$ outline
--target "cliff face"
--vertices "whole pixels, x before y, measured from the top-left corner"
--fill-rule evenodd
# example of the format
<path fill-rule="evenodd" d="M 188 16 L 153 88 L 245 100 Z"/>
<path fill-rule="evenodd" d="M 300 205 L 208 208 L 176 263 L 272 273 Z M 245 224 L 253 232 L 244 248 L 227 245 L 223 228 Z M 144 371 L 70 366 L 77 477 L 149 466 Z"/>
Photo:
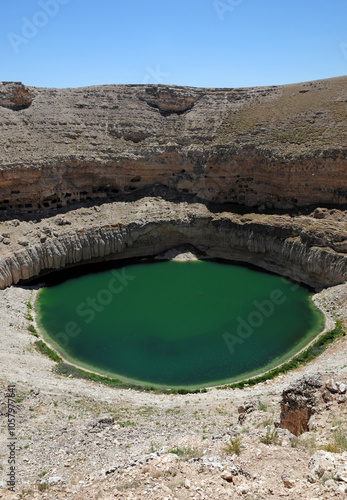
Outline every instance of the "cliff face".
<path fill-rule="evenodd" d="M 63 206 L 74 201 L 107 197 L 144 190 L 148 193 L 159 187 L 175 193 L 189 193 L 202 200 L 237 203 L 249 206 L 263 205 L 275 208 L 288 208 L 313 204 L 347 204 L 347 145 L 346 77 L 294 85 L 243 89 L 204 89 L 168 86 L 115 85 L 72 89 L 52 89 L 30 88 L 18 83 L 0 83 L 0 209 L 15 208 L 30 210 Z"/>
<path fill-rule="evenodd" d="M 321 220 L 312 219 L 312 229 L 307 229 L 309 217 L 299 217 L 293 222 L 289 216 L 260 216 L 255 214 L 244 216 L 228 213 L 213 214 L 200 204 L 191 205 L 172 203 L 147 198 L 136 203 L 118 203 L 102 205 L 99 211 L 80 209 L 68 215 L 69 229 L 62 225 L 62 217 L 47 218 L 35 225 L 23 222 L 7 223 L 8 254 L 0 258 L 0 288 L 5 287 L 47 272 L 79 264 L 106 260 L 153 255 L 180 245 L 192 245 L 205 255 L 252 263 L 262 267 L 316 287 L 325 287 L 345 282 L 347 278 L 347 258 L 342 246 L 347 240 L 347 233 L 339 230 L 345 226 L 345 218 L 339 212 L 336 222 L 336 231 L 322 231 L 325 227 Z"/>

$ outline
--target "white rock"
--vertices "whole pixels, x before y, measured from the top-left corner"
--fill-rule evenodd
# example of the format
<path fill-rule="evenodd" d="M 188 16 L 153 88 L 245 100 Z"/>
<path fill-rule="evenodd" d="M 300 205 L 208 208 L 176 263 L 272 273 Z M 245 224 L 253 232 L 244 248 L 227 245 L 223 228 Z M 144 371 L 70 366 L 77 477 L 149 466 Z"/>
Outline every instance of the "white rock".
<path fill-rule="evenodd" d="M 322 450 L 318 450 L 310 459 L 308 465 L 309 470 L 310 468 L 310 476 L 309 478 L 310 482 L 314 482 L 321 478 L 326 471 L 331 472 L 334 468 L 333 459 L 332 461 L 331 453 Z"/>
<path fill-rule="evenodd" d="M 336 393 L 338 392 L 338 388 L 336 382 L 332 379 L 328 379 L 325 385 L 328 390 L 332 393 Z"/>
<path fill-rule="evenodd" d="M 338 389 L 340 394 L 344 394 L 346 393 L 347 387 L 345 383 L 341 382 L 338 385 Z"/>
<path fill-rule="evenodd" d="M 58 476 L 51 476 L 53 477 L 49 477 L 47 481 L 49 485 L 53 485 L 57 484 L 61 482 L 65 482 L 62 477 Z"/>

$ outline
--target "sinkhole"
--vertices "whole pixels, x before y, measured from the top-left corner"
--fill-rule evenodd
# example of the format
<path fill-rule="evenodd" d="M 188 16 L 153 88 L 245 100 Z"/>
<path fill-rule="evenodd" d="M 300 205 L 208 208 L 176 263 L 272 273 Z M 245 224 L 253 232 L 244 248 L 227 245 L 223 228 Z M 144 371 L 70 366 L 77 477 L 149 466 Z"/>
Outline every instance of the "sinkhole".
<path fill-rule="evenodd" d="M 199 387 L 241 380 L 261 373 L 287 360 L 307 345 L 324 327 L 324 317 L 311 300 L 312 293 L 308 289 L 281 277 L 261 270 L 222 261 L 197 260 L 184 262 L 170 261 L 142 261 L 124 265 L 117 263 L 111 268 L 49 283 L 40 289 L 36 302 L 37 323 L 44 338 L 69 362 L 98 373 L 138 383 L 167 387 Z"/>

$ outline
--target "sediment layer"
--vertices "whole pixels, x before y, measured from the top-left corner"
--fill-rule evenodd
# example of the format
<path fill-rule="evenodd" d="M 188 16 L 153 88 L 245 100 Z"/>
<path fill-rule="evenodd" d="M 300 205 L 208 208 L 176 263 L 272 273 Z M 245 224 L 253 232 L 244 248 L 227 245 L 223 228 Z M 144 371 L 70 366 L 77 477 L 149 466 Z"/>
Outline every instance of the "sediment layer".
<path fill-rule="evenodd" d="M 347 142 L 346 77 L 293 85 L 232 89 L 209 89 L 156 85 L 110 85 L 70 89 L 49 89 L 29 87 L 13 82 L 0 83 L 0 148 L 2 152 L 0 162 L 0 208 L 33 211 L 51 207 L 61 207 L 77 201 L 109 197 L 164 188 L 179 194 L 189 193 L 198 200 L 237 203 L 243 205 L 285 209 L 313 204 L 340 205 L 347 203 Z"/>

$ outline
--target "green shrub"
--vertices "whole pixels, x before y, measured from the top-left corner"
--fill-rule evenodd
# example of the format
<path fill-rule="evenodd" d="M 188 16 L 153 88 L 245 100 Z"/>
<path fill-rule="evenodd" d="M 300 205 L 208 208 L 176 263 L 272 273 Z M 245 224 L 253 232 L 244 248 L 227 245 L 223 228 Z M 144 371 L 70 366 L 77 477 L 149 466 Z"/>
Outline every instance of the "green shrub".
<path fill-rule="evenodd" d="M 235 438 L 231 437 L 225 448 L 225 451 L 228 453 L 232 453 L 238 455 L 240 455 L 241 451 L 241 438 L 240 436 L 236 436 Z"/>
<path fill-rule="evenodd" d="M 266 435 L 260 439 L 261 442 L 268 445 L 276 443 L 278 438 L 278 433 L 277 429 L 273 428 L 271 424 L 267 426 Z"/>
<path fill-rule="evenodd" d="M 36 341 L 35 344 L 39 351 L 43 354 L 49 357 L 49 358 L 57 363 L 61 363 L 62 361 L 62 359 L 52 350 L 42 341 Z"/>
<path fill-rule="evenodd" d="M 33 334 L 34 336 L 38 337 L 37 331 L 36 330 L 34 326 L 35 325 L 30 324 L 27 328 L 27 330 Z"/>
<path fill-rule="evenodd" d="M 200 457 L 202 453 L 200 452 L 202 451 L 197 448 L 193 447 L 185 447 L 181 448 L 177 447 L 167 451 L 170 453 L 175 454 L 180 457 L 185 461 L 187 461 L 192 458 L 196 458 Z"/>

